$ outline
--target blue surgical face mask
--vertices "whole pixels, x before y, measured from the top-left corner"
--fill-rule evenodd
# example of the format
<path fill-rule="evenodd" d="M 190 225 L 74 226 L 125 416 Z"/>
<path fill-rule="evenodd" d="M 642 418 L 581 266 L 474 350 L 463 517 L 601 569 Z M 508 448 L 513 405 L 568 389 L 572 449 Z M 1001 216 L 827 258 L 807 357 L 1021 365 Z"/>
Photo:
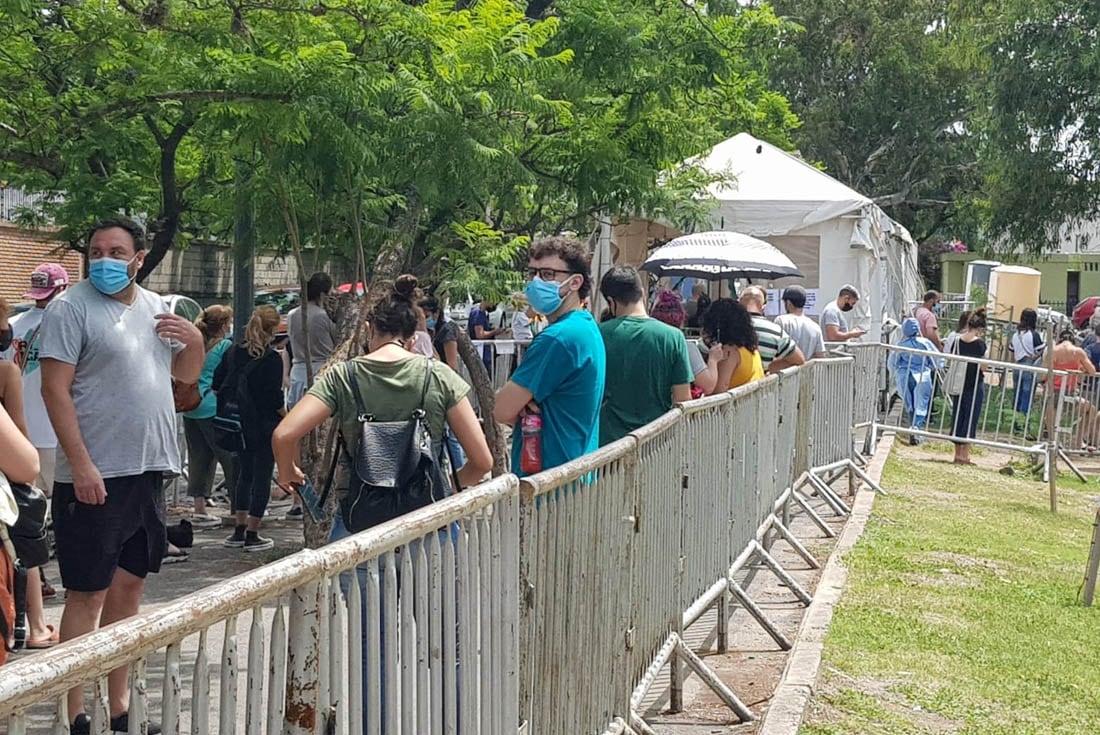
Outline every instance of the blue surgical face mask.
<path fill-rule="evenodd" d="M 123 260 L 105 257 L 91 260 L 89 266 L 89 279 L 97 290 L 106 295 L 114 295 L 126 289 L 133 280 L 129 273 L 129 266 L 137 256 L 128 260 Z"/>
<path fill-rule="evenodd" d="M 560 285 L 554 281 L 545 281 L 536 275 L 526 284 L 525 291 L 529 304 L 538 312 L 545 315 L 553 314 L 562 306 L 563 299 L 560 293 Z"/>
<path fill-rule="evenodd" d="M 437 321 L 435 317 L 426 319 L 426 327 L 431 330 L 436 329 Z"/>

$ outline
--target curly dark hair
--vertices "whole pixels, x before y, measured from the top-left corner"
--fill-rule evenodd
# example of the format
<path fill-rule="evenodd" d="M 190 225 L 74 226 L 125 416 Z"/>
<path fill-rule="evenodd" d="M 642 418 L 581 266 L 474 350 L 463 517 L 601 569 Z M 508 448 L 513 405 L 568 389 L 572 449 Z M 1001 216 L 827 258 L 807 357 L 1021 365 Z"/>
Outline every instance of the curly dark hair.
<path fill-rule="evenodd" d="M 704 333 L 716 342 L 724 345 L 742 347 L 755 353 L 758 346 L 757 334 L 753 325 L 751 315 L 740 303 L 730 298 L 721 298 L 714 301 L 703 315 L 701 324 Z"/>
<path fill-rule="evenodd" d="M 987 312 L 985 308 L 980 308 L 972 312 L 968 320 L 968 327 L 971 329 L 985 329 L 987 325 Z"/>
<path fill-rule="evenodd" d="M 418 316 L 415 306 L 421 294 L 418 288 L 418 280 L 414 275 L 404 274 L 397 278 L 391 291 L 374 306 L 369 318 L 372 327 L 377 334 L 390 335 L 408 339 L 415 333 L 418 322 Z"/>
<path fill-rule="evenodd" d="M 583 282 L 578 294 L 581 300 L 587 298 L 591 292 L 591 256 L 585 244 L 574 238 L 560 235 L 541 238 L 531 243 L 528 249 L 528 259 L 533 260 L 555 256 L 559 257 L 564 261 L 571 272 L 582 275 Z"/>

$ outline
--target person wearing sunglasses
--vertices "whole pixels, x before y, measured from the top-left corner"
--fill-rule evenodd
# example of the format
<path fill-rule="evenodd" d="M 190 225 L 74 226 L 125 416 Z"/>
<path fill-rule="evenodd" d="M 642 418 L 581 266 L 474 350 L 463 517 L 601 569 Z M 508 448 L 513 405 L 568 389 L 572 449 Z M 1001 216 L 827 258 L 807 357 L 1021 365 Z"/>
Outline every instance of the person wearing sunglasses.
<path fill-rule="evenodd" d="M 534 241 L 529 248 L 525 294 L 531 307 L 547 317 L 548 325 L 533 340 L 516 370 L 496 397 L 494 419 L 500 423 L 513 425 L 512 472 L 523 475 L 532 473 L 525 471 L 520 460 L 523 443 L 522 421 L 525 416 L 536 413 L 541 421 L 541 469 L 546 470 L 598 449 L 599 415 L 605 381 L 605 354 L 603 341 L 595 321 L 580 305 L 591 293 L 590 256 L 584 244 L 566 236 L 553 236 Z"/>

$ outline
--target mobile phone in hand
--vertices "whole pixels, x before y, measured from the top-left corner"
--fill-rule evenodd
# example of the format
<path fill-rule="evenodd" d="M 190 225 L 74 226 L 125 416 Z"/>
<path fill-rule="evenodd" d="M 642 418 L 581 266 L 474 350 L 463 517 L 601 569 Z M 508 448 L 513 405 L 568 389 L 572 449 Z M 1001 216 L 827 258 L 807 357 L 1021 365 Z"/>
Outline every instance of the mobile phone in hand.
<path fill-rule="evenodd" d="M 320 500 L 310 479 L 306 477 L 303 483 L 295 488 L 302 500 L 303 506 L 315 522 L 323 521 L 325 516 L 324 510 L 321 506 Z"/>

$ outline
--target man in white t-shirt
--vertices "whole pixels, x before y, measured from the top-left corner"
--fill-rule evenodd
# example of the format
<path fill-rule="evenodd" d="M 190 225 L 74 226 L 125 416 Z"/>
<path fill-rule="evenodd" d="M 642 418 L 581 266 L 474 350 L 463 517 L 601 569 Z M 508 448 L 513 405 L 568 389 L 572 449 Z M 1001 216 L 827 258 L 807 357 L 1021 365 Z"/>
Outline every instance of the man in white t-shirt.
<path fill-rule="evenodd" d="M 775 323 L 783 329 L 798 345 L 806 359 L 821 358 L 826 356 L 823 335 L 820 326 L 810 318 L 804 315 L 804 309 L 808 295 L 803 287 L 795 285 L 786 288 L 783 292 L 781 298 L 787 313 L 775 317 Z"/>
<path fill-rule="evenodd" d="M 863 336 L 866 331 L 858 328 L 849 331 L 847 320 L 845 315 L 852 310 L 861 297 L 855 287 L 846 283 L 840 290 L 837 299 L 824 307 L 820 319 L 820 325 L 826 341 L 833 342 L 845 341 Z"/>
<path fill-rule="evenodd" d="M 66 270 L 59 263 L 43 263 L 35 268 L 30 277 L 30 290 L 23 294 L 23 298 L 35 300 L 35 308 L 13 317 L 10 322 L 13 332 L 13 344 L 4 357 L 13 361 L 22 371 L 24 403 L 24 412 L 29 438 L 38 451 L 41 469 L 37 484 L 48 494 L 52 493 L 57 442 L 57 438 L 49 419 L 41 391 L 41 373 L 38 354 L 41 321 L 47 305 L 69 286 L 70 280 Z"/>

